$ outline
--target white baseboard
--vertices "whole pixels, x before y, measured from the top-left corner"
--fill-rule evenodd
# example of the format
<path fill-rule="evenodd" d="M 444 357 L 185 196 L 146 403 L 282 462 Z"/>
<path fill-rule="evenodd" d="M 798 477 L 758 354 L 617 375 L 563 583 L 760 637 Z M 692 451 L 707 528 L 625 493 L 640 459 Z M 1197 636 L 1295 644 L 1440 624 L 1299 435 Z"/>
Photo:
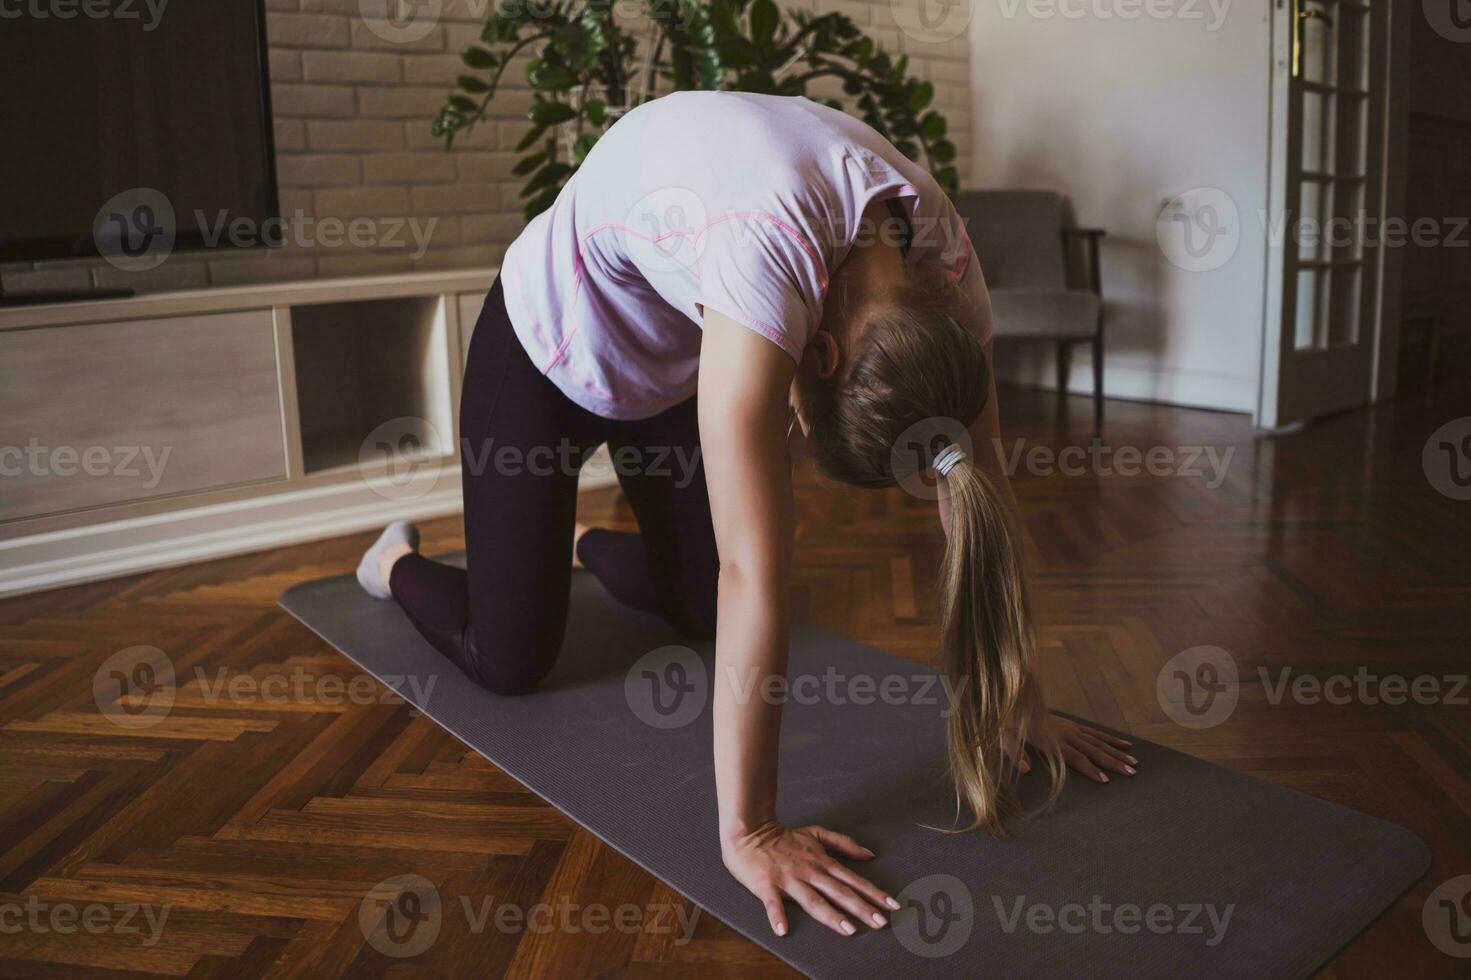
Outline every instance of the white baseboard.
<path fill-rule="evenodd" d="M 1142 369 L 1109 365 L 1105 368 L 1104 397 L 1236 413 L 1254 413 L 1257 401 L 1257 387 L 1254 379 L 1249 379 L 1167 369 Z M 997 383 L 1056 390 L 1055 367 L 1050 356 L 1043 363 L 1016 365 L 998 371 Z M 1093 391 L 1091 365 L 1087 347 L 1079 347 L 1073 361 L 1068 384 L 1068 394 L 1092 396 Z"/>

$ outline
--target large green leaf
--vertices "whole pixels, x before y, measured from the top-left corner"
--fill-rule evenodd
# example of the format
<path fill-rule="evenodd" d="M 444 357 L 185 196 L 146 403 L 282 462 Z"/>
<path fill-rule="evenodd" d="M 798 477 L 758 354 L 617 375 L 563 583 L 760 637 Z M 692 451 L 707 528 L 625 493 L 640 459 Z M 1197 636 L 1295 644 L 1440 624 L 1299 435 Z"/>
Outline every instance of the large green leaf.
<path fill-rule="evenodd" d="M 527 114 L 529 119 L 539 126 L 548 126 L 571 120 L 576 117 L 577 113 L 570 104 L 544 100 L 539 100 L 532 105 Z"/>
<path fill-rule="evenodd" d="M 523 209 L 523 218 L 528 222 L 547 209 L 554 203 L 560 191 L 560 187 L 548 187 L 529 200 Z"/>
<path fill-rule="evenodd" d="M 534 171 L 546 161 L 548 154 L 544 151 L 539 151 L 523 158 L 512 168 L 512 174 L 516 176 L 524 176 Z"/>
<path fill-rule="evenodd" d="M 518 152 L 522 152 L 528 149 L 544 136 L 548 127 L 546 126 L 535 126 L 526 133 L 518 143 L 514 149 Z"/>
<path fill-rule="evenodd" d="M 567 91 L 578 84 L 579 79 L 571 70 L 562 65 L 536 59 L 527 65 L 526 76 L 533 88 L 549 91 Z"/>
<path fill-rule="evenodd" d="M 908 103 L 910 109 L 915 112 L 923 111 L 931 102 L 934 94 L 934 88 L 932 83 L 925 81 L 916 85 L 909 98 Z"/>
<path fill-rule="evenodd" d="M 581 136 L 576 140 L 573 146 L 573 157 L 576 164 L 579 165 L 584 161 L 588 154 L 596 143 L 598 138 L 596 134 L 587 133 Z"/>
<path fill-rule="evenodd" d="M 759 46 L 763 48 L 769 45 L 775 35 L 780 19 L 780 14 L 773 0 L 754 0 L 750 9 L 750 28 L 752 40 Z"/>
<path fill-rule="evenodd" d="M 520 196 L 525 197 L 543 188 L 559 184 L 563 179 L 571 174 L 574 168 L 565 163 L 554 161 L 546 164 L 539 169 L 526 184 L 521 192 Z"/>
<path fill-rule="evenodd" d="M 465 49 L 461 52 L 461 58 L 464 64 L 472 68 L 481 69 L 490 69 L 496 67 L 498 63 L 496 57 L 490 52 L 482 48 L 472 46 Z"/>

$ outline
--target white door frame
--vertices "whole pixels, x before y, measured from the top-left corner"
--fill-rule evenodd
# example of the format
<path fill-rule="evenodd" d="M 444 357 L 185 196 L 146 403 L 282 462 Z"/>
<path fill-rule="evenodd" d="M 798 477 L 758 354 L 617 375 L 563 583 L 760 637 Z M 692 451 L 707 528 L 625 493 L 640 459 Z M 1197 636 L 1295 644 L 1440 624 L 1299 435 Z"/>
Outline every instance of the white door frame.
<path fill-rule="evenodd" d="M 1373 197 L 1379 216 L 1404 216 L 1405 135 L 1408 121 L 1408 56 L 1414 16 L 1419 15 L 1417 0 L 1366 0 L 1372 4 L 1386 4 L 1385 37 L 1372 39 L 1379 56 L 1384 59 L 1380 92 L 1374 102 L 1381 112 L 1377 143 L 1366 150 L 1377 155 L 1377 182 L 1365 188 L 1365 204 Z M 1286 207 L 1293 172 L 1288 155 L 1291 119 L 1289 109 L 1298 0 L 1271 0 L 1270 114 L 1266 229 L 1278 226 L 1274 217 Z M 1364 274 L 1373 277 L 1375 308 L 1361 312 L 1361 343 L 1369 346 L 1372 366 L 1366 400 L 1374 402 L 1394 396 L 1398 343 L 1402 249 L 1380 246 L 1366 264 Z M 1281 400 L 1284 340 L 1282 331 L 1294 329 L 1284 310 L 1286 268 L 1282 249 L 1266 248 L 1266 289 L 1258 399 L 1253 421 L 1260 427 L 1274 429 L 1300 420 L 1286 417 Z"/>

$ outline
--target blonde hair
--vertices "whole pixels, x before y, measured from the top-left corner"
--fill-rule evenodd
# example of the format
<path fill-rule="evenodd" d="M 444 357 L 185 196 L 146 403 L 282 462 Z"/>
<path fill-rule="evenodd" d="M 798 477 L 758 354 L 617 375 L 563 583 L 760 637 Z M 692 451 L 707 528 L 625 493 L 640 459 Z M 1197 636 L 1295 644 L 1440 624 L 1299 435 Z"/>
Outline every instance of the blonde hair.
<path fill-rule="evenodd" d="M 1002 493 L 967 459 L 941 476 L 948 496 L 949 526 L 940 583 L 941 662 L 959 700 L 949 717 L 947 737 L 950 773 L 958 800 L 973 816 L 964 830 L 981 829 L 1004 836 L 1004 817 L 1025 812 L 1016 793 L 1017 761 L 1003 752 L 1003 736 L 1011 728 L 1024 746 L 1043 702 L 1035 680 L 1036 642 L 1019 536 Z M 836 480 L 863 487 L 888 487 L 911 478 L 945 449 L 948 439 L 939 433 L 972 423 L 985 409 L 991 384 L 988 358 L 974 335 L 959 324 L 970 314 L 968 299 L 950 277 L 935 265 L 918 265 L 893 301 L 866 316 L 858 343 L 840 377 L 825 380 L 799 374 L 799 394 L 811 425 L 810 446 L 819 469 Z M 1040 747 L 1050 782 L 1042 807 L 1050 806 L 1062 792 L 1065 770 L 1059 747 L 1049 743 Z M 895 449 L 901 441 L 914 441 L 916 431 L 923 448 L 918 459 Z"/>

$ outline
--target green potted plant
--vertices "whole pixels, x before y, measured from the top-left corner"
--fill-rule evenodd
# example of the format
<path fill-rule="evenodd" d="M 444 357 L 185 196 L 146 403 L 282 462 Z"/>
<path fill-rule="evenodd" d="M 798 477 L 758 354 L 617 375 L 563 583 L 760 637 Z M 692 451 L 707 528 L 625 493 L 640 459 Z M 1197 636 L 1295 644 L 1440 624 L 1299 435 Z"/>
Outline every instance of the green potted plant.
<path fill-rule="evenodd" d="M 614 19 L 614 0 L 508 0 L 488 15 L 479 43 L 460 54 L 467 69 L 433 122 L 433 132 L 452 146 L 456 135 L 482 121 L 507 69 L 523 51 L 533 55 L 524 70 L 534 93 L 527 131 L 515 150 L 524 154 L 512 172 L 528 179 L 521 192 L 527 221 L 548 207 L 603 132 L 624 113 L 664 90 L 723 89 L 783 95 L 804 95 L 817 79 L 836 78 L 861 117 L 911 159 L 923 162 L 947 193 L 956 190 L 955 147 L 946 137 L 946 119 L 931 107 L 934 86 L 909 75 L 907 55 L 894 60 L 841 13 L 781 12 L 771 0 L 641 0 L 647 27 L 641 39 Z M 843 102 L 826 98 L 819 101 L 843 110 Z"/>

